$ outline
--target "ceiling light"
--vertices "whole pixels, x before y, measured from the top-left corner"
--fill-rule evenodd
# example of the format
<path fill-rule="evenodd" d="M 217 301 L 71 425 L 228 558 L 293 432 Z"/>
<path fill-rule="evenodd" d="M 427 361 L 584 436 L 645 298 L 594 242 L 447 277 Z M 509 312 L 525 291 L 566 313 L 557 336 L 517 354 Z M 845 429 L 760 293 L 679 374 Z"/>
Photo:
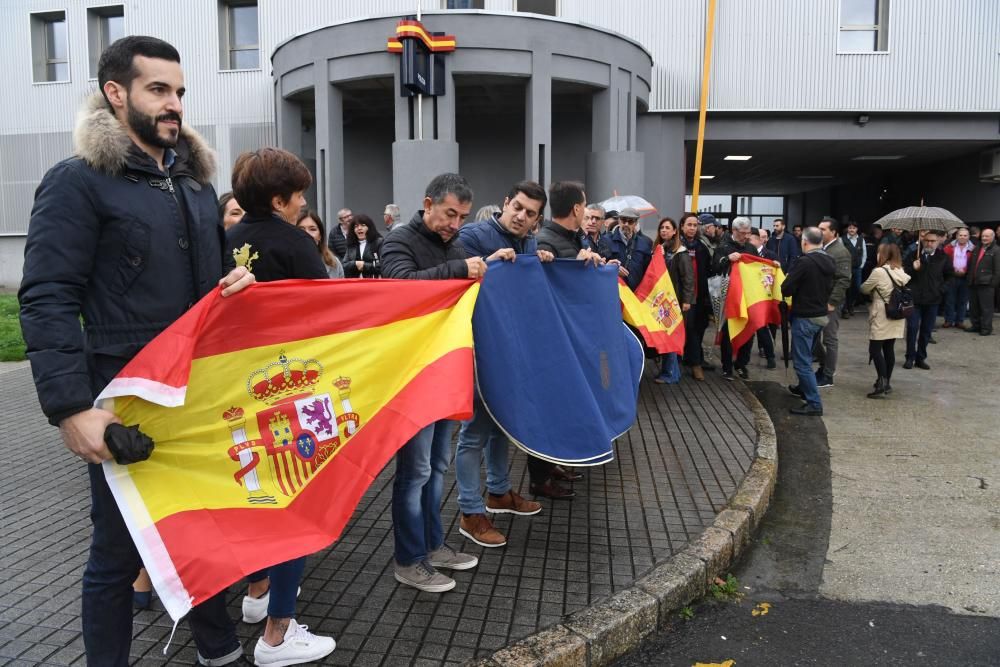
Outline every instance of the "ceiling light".
<path fill-rule="evenodd" d="M 713 175 L 702 175 L 701 174 L 700 179 L 706 180 L 710 180 L 715 178 L 715 176 Z"/>
<path fill-rule="evenodd" d="M 851 160 L 856 161 L 868 161 L 891 160 L 897 160 L 906 157 L 902 155 L 864 155 L 851 158 Z"/>
<path fill-rule="evenodd" d="M 735 161 L 746 161 L 751 159 L 753 157 L 750 155 L 728 155 L 724 157 L 724 160 Z"/>

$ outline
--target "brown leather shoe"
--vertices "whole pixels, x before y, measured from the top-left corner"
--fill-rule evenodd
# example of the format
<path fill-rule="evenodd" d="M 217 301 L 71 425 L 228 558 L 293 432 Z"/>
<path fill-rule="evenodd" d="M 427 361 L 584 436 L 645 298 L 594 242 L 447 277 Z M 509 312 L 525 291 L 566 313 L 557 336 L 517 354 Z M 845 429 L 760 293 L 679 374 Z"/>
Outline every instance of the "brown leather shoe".
<path fill-rule="evenodd" d="M 465 537 L 481 546 L 489 548 L 505 546 L 507 542 L 505 536 L 495 528 L 489 518 L 483 514 L 461 515 L 459 532 Z"/>
<path fill-rule="evenodd" d="M 698 365 L 691 366 L 692 377 L 698 381 L 704 381 L 704 372 L 702 368 Z"/>
<path fill-rule="evenodd" d="M 530 484 L 530 492 L 536 496 L 540 496 L 556 500 L 572 499 L 576 495 L 575 491 L 562 487 L 551 479 L 542 484 Z"/>
<path fill-rule="evenodd" d="M 492 494 L 488 494 L 486 502 L 486 510 L 490 513 L 507 513 L 525 516 L 535 515 L 541 511 L 542 507 L 540 503 L 528 500 L 511 490 L 502 496 L 496 496 Z"/>
<path fill-rule="evenodd" d="M 573 482 L 583 480 L 584 475 L 578 472 L 574 469 L 566 469 L 559 465 L 555 465 L 552 471 L 552 476 L 556 481 Z"/>

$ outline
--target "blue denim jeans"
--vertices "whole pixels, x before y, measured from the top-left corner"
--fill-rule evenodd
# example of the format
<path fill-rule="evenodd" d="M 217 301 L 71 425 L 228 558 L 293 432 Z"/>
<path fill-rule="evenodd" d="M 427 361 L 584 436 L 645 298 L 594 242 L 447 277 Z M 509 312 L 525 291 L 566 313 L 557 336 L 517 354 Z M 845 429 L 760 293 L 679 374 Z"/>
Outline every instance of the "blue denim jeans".
<path fill-rule="evenodd" d="M 83 575 L 82 626 L 87 664 L 107 666 L 128 665 L 133 622 L 132 585 L 142 564 L 139 555 L 107 483 L 101 465 L 88 464 L 91 487 L 93 533 L 89 559 Z M 226 607 L 225 589 L 218 594 L 193 608 L 186 616 L 199 654 L 212 663 L 221 665 L 236 661 L 243 653 Z"/>
<path fill-rule="evenodd" d="M 815 374 L 812 367 L 813 347 L 817 337 L 822 330 L 820 326 L 804 318 L 794 318 L 791 323 L 793 364 L 799 381 L 798 385 L 804 396 L 806 401 L 811 407 L 818 408 L 822 407 Z"/>
<path fill-rule="evenodd" d="M 511 488 L 508 473 L 508 440 L 506 436 L 489 415 L 477 390 L 474 401 L 473 418 L 461 423 L 458 439 L 455 465 L 459 509 L 465 514 L 485 514 L 485 509 L 480 481 L 480 471 L 485 454 L 487 475 L 486 486 L 489 493 L 497 495 L 505 495 Z"/>
<path fill-rule="evenodd" d="M 444 475 L 451 463 L 451 438 L 455 425 L 454 421 L 440 420 L 419 431 L 396 453 L 396 472 L 393 486 L 392 513 L 396 563 L 402 566 L 412 565 L 427 558 L 427 554 L 443 544 L 443 532 L 440 516 Z"/>
<path fill-rule="evenodd" d="M 661 355 L 661 369 L 660 377 L 666 384 L 677 384 L 681 378 L 681 374 L 679 360 L 679 355 L 676 353 L 670 353 Z"/>
<path fill-rule="evenodd" d="M 911 361 L 924 361 L 927 357 L 927 347 L 937 315 L 938 304 L 930 305 L 915 305 L 913 311 L 907 319 L 906 330 L 906 360 Z"/>
<path fill-rule="evenodd" d="M 945 293 L 944 312 L 944 322 L 954 325 L 961 325 L 965 322 L 969 301 L 969 291 L 965 275 L 957 277 L 954 277 L 950 280 Z"/>
<path fill-rule="evenodd" d="M 296 601 L 300 584 L 306 561 L 305 556 L 275 565 L 247 576 L 247 580 L 251 582 L 258 582 L 266 578 L 270 579 L 269 585 L 268 616 L 275 618 L 294 618 Z"/>

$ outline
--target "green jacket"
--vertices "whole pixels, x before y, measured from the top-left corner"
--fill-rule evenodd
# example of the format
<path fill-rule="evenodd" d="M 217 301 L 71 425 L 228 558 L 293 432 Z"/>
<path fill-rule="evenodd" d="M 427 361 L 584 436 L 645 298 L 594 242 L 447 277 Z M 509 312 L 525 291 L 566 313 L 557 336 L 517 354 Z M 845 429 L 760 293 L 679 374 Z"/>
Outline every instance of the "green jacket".
<path fill-rule="evenodd" d="M 842 240 L 838 237 L 828 246 L 824 248 L 825 252 L 834 259 L 836 266 L 836 272 L 832 291 L 829 300 L 831 306 L 840 307 L 845 300 L 847 291 L 850 285 L 852 277 L 852 257 L 850 252 L 844 245 Z"/>

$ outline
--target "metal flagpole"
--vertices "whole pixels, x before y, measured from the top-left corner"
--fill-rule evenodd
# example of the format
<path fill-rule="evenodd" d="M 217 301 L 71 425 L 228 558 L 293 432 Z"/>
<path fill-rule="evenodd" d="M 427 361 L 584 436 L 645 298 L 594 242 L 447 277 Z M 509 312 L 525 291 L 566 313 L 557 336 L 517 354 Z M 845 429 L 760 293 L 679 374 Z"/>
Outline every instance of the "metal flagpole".
<path fill-rule="evenodd" d="M 702 165 L 704 135 L 706 120 L 707 103 L 709 91 L 710 67 L 713 41 L 716 0 L 709 0 L 705 44 L 700 102 L 696 155 L 692 189 L 692 201 L 691 210 L 697 213 L 700 188 L 700 181 Z"/>
<path fill-rule="evenodd" d="M 423 140 L 422 104 L 422 93 L 417 93 L 417 140 Z M 421 21 L 421 11 L 420 0 L 417 0 L 417 11 L 416 9 L 417 22 Z"/>

